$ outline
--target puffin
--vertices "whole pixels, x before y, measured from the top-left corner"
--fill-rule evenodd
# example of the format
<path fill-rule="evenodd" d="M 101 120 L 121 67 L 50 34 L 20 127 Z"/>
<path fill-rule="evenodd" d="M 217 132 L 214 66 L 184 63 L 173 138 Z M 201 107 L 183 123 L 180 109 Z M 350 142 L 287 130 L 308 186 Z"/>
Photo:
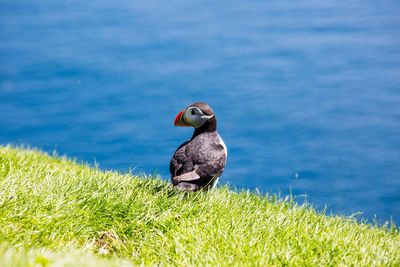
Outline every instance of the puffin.
<path fill-rule="evenodd" d="M 195 102 L 178 113 L 174 121 L 174 126 L 193 127 L 194 131 L 191 139 L 181 144 L 175 152 L 170 162 L 170 172 L 172 185 L 177 189 L 181 191 L 193 191 L 214 189 L 217 184 L 219 178 L 223 172 L 226 164 L 227 156 L 227 147 L 217 131 L 217 119 L 213 110 L 207 103 L 201 102 Z"/>

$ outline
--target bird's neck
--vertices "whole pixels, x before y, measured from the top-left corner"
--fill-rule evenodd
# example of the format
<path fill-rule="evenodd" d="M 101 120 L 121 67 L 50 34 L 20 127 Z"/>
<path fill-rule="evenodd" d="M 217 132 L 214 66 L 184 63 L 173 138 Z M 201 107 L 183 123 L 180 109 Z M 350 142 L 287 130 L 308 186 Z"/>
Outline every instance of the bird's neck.
<path fill-rule="evenodd" d="M 197 136 L 205 132 L 215 132 L 217 128 L 217 121 L 215 115 L 212 118 L 207 121 L 200 127 L 195 129 L 195 130 L 193 134 L 192 139 L 193 139 Z"/>

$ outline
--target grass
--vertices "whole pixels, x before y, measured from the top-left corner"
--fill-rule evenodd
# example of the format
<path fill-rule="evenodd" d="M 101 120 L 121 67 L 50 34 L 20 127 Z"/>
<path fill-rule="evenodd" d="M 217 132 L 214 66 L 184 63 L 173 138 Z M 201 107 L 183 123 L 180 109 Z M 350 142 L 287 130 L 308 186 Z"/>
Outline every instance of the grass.
<path fill-rule="evenodd" d="M 56 252 L 44 249 L 32 249 L 26 250 L 19 248 L 18 249 L 9 245 L 2 245 L 0 248 L 0 266 L 4 267 L 27 266 L 31 267 L 35 266 L 67 266 L 74 267 L 78 266 L 91 267 L 95 266 L 98 267 L 130 267 L 134 265 L 128 262 L 129 261 L 114 258 L 112 259 L 100 258 L 90 253 L 72 249 Z"/>
<path fill-rule="evenodd" d="M 140 177 L 108 171 L 103 171 L 62 158 L 49 156 L 37 151 L 8 147 L 0 147 L 0 266 L 128 266 L 132 265 L 217 266 L 283 266 L 334 266 L 338 265 L 369 266 L 400 266 L 400 234 L 398 228 L 357 223 L 354 218 L 326 216 L 305 205 L 299 206 L 272 196 L 263 196 L 248 192 L 232 192 L 225 186 L 214 191 L 186 194 L 173 191 L 167 182 L 152 177 Z"/>

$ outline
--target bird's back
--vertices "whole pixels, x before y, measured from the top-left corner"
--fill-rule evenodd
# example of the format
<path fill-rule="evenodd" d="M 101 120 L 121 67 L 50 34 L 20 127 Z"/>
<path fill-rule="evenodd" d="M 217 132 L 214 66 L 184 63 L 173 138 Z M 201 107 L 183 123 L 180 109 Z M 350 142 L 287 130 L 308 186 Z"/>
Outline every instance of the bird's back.
<path fill-rule="evenodd" d="M 214 132 L 205 132 L 196 136 L 190 140 L 182 144 L 176 151 L 170 162 L 170 170 L 172 182 L 176 185 L 179 184 L 179 181 L 174 181 L 174 177 L 178 177 L 191 172 L 199 178 L 188 181 L 184 181 L 185 183 L 189 182 L 196 185 L 200 188 L 212 186 L 217 178 L 222 174 L 226 161 L 226 148 L 221 138 L 216 131 Z"/>

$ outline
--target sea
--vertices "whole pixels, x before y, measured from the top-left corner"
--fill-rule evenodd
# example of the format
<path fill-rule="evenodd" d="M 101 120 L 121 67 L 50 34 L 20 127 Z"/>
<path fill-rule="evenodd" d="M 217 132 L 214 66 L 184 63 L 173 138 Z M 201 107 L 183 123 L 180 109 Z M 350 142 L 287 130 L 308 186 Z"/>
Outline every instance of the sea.
<path fill-rule="evenodd" d="M 193 129 L 173 126 L 175 115 L 194 101 L 208 102 L 217 114 L 219 132 L 228 147 L 228 162 L 220 182 L 238 191 L 245 190 L 291 197 L 300 204 L 306 202 L 329 215 L 342 215 L 373 223 L 392 222 L 399 225 L 400 217 L 400 2 L 392 0 L 311 1 L 182 1 L 138 1 L 118 0 L 114 1 L 40 0 L 9 1 L 0 0 L 0 144 L 36 148 L 51 153 L 55 152 L 102 169 L 158 176 L 169 181 L 169 161 L 176 148 L 191 137 Z"/>

